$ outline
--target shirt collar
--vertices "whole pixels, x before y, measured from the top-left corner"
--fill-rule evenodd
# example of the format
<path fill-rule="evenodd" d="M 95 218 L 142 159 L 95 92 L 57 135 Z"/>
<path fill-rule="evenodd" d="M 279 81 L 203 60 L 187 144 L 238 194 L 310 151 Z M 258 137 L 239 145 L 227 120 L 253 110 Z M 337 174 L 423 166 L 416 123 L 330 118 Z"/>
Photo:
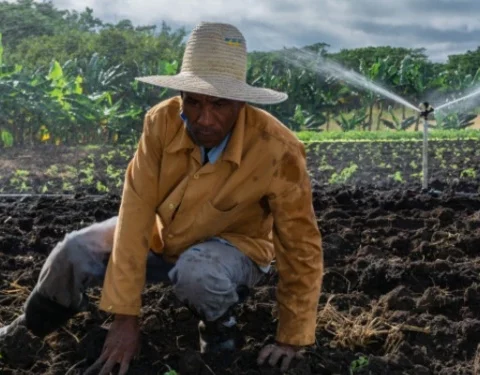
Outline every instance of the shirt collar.
<path fill-rule="evenodd" d="M 231 136 L 231 132 L 227 134 L 227 135 L 222 141 L 220 144 L 210 149 L 208 153 L 208 159 L 211 164 L 214 164 L 218 159 L 224 150 Z M 205 147 L 201 146 L 202 164 L 204 164 Z"/>

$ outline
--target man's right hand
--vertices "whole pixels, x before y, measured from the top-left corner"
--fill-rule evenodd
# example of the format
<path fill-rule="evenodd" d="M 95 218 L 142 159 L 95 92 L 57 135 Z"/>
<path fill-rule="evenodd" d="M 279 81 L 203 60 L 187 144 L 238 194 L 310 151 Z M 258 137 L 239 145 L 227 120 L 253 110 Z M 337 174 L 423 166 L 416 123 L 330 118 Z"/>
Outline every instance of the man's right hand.
<path fill-rule="evenodd" d="M 101 355 L 95 363 L 87 369 L 84 375 L 91 375 L 95 374 L 104 375 L 108 375 L 112 370 L 116 364 L 120 364 L 120 369 L 117 375 L 124 375 L 127 373 L 130 363 L 134 356 L 138 354 L 140 347 L 140 329 L 138 321 L 138 317 L 134 316 L 120 315 L 116 315 L 110 328 L 105 341 Z"/>

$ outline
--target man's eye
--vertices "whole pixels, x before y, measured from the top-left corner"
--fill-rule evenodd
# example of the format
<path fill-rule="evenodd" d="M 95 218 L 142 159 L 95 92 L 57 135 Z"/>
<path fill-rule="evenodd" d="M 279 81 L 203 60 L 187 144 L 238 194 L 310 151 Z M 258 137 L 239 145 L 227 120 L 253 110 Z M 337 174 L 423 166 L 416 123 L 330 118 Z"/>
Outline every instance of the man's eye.
<path fill-rule="evenodd" d="M 186 100 L 187 104 L 194 105 L 195 105 L 199 102 L 194 99 L 188 98 Z"/>

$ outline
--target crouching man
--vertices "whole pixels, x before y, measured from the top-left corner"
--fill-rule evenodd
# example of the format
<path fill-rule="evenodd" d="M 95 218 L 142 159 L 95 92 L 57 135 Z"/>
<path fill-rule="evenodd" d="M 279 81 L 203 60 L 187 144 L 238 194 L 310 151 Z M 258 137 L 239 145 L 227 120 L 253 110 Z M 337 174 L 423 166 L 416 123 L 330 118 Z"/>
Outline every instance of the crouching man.
<path fill-rule="evenodd" d="M 281 103 L 287 95 L 270 89 L 252 87 L 246 83 L 247 55 L 244 37 L 235 27 L 227 24 L 203 22 L 195 28 L 187 43 L 180 74 L 173 76 L 154 76 L 138 78 L 142 82 L 177 90 L 180 95 L 161 102 L 147 112 L 138 148 L 127 168 L 121 204 L 118 216 L 67 235 L 50 254 L 42 268 L 38 282 L 26 303 L 24 314 L 0 331 L 0 338 L 14 333 L 16 325 L 25 325 L 36 335 L 43 336 L 57 329 L 87 306 L 86 289 L 94 285 L 103 285 L 99 308 L 114 315 L 101 356 L 92 367 L 107 375 L 116 364 L 120 364 L 120 374 L 125 374 L 139 346 L 140 334 L 138 317 L 141 309 L 141 295 L 146 281 L 166 281 L 172 283 L 176 297 L 199 316 L 200 352 L 235 350 L 235 319 L 231 310 L 259 281 L 275 257 L 279 280 L 277 288 L 278 324 L 275 344 L 264 347 L 258 355 L 258 363 L 280 364 L 284 372 L 302 348 L 315 342 L 316 315 L 323 274 L 323 259 L 321 239 L 312 204 L 312 195 L 303 146 L 291 131 L 270 114 L 247 103 L 268 104 Z"/>

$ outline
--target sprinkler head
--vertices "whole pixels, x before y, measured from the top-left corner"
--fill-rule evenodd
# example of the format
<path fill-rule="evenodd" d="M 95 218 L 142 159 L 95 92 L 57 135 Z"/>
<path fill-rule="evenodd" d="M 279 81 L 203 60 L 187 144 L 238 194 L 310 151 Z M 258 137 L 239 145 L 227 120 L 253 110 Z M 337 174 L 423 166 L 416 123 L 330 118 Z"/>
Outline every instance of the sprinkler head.
<path fill-rule="evenodd" d="M 425 118 L 426 120 L 428 116 L 428 115 L 434 111 L 434 109 L 428 102 L 424 102 L 420 104 L 419 109 L 421 110 L 420 115 L 420 116 Z"/>

